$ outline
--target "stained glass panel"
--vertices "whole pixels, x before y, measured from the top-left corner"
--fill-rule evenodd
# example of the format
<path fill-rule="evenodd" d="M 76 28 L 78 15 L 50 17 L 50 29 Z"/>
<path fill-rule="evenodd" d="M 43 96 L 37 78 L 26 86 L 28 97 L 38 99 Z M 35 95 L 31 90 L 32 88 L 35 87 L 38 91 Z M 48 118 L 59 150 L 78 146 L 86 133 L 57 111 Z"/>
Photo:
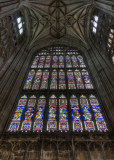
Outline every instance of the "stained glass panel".
<path fill-rule="evenodd" d="M 54 69 L 51 75 L 51 80 L 50 89 L 57 89 L 57 71 L 55 70 Z"/>
<path fill-rule="evenodd" d="M 49 56 L 47 56 L 45 64 L 44 68 L 45 67 L 46 68 L 50 68 L 51 57 Z"/>
<path fill-rule="evenodd" d="M 49 100 L 49 111 L 48 116 L 47 129 L 49 131 L 53 131 L 57 130 L 57 100 L 55 95 L 52 95 Z"/>
<path fill-rule="evenodd" d="M 58 56 L 53 56 L 53 59 L 52 68 L 58 68 Z"/>
<path fill-rule="evenodd" d="M 83 79 L 85 83 L 85 88 L 88 89 L 93 89 L 93 86 L 91 82 L 90 77 L 88 73 L 84 68 L 82 71 L 82 73 Z"/>
<path fill-rule="evenodd" d="M 84 84 L 83 83 L 81 74 L 79 70 L 75 70 L 74 73 L 76 81 L 77 87 L 77 89 L 84 89 Z"/>
<path fill-rule="evenodd" d="M 80 111 L 78 103 L 78 98 L 77 100 L 76 96 L 72 95 L 71 100 L 70 98 L 71 111 L 73 126 L 73 131 L 82 131 L 83 130 L 82 125 Z"/>
<path fill-rule="evenodd" d="M 89 105 L 88 100 L 86 97 L 87 96 L 82 95 L 80 98 L 80 102 L 82 110 L 83 116 L 85 127 L 86 130 L 89 131 L 94 131 L 95 129 L 95 128 L 92 116 Z"/>
<path fill-rule="evenodd" d="M 76 89 L 74 78 L 73 72 L 71 71 L 67 71 L 68 83 L 68 88 L 71 89 Z"/>
<path fill-rule="evenodd" d="M 35 73 L 35 71 L 33 70 L 31 70 L 28 75 L 24 88 L 26 90 L 31 89 L 32 83 Z"/>
<path fill-rule="evenodd" d="M 34 80 L 32 89 L 34 90 L 38 90 L 40 88 L 40 84 L 42 73 L 41 69 L 40 71 L 39 69 L 36 73 L 35 78 Z"/>
<path fill-rule="evenodd" d="M 73 67 L 76 68 L 78 67 L 78 64 L 76 56 L 73 55 L 71 58 L 73 63 Z"/>
<path fill-rule="evenodd" d="M 31 68 L 37 68 L 38 60 L 39 60 L 39 56 L 35 56 L 35 57 L 31 66 Z"/>
<path fill-rule="evenodd" d="M 33 127 L 33 131 L 38 131 L 36 132 L 42 131 L 43 127 L 44 114 L 46 102 L 45 96 L 41 96 L 38 101 L 36 112 L 34 126 Z"/>
<path fill-rule="evenodd" d="M 64 68 L 64 57 L 63 56 L 59 56 L 59 68 Z"/>
<path fill-rule="evenodd" d="M 85 64 L 82 56 L 78 55 L 77 57 L 80 68 L 85 68 L 87 66 Z"/>
<path fill-rule="evenodd" d="M 62 131 L 68 131 L 69 130 L 68 121 L 68 117 L 67 104 L 67 100 L 65 96 L 63 95 L 61 95 L 59 99 L 59 130 Z"/>
<path fill-rule="evenodd" d="M 43 72 L 43 76 L 41 86 L 40 90 L 41 89 L 47 89 L 48 85 L 49 73 L 47 70 Z"/>
<path fill-rule="evenodd" d="M 27 103 L 27 95 L 26 97 L 25 95 L 21 97 L 19 101 L 16 109 L 14 115 L 12 119 L 12 121 L 9 127 L 8 131 L 13 132 L 15 132 L 19 130 L 20 122 L 22 118 L 26 103 Z"/>
<path fill-rule="evenodd" d="M 67 54 L 66 59 L 66 68 L 71 68 L 72 67 L 70 55 L 69 57 Z"/>
<path fill-rule="evenodd" d="M 44 67 L 45 57 L 46 56 L 41 56 L 39 61 L 38 68 L 43 68 Z"/>
<path fill-rule="evenodd" d="M 21 130 L 26 132 L 29 131 L 30 131 L 33 118 L 34 110 L 36 102 L 36 98 L 34 95 L 29 98 L 29 99 L 25 113 L 24 120 L 22 123 L 22 125 Z"/>
<path fill-rule="evenodd" d="M 59 73 L 59 89 L 66 89 L 65 76 L 65 72 L 62 70 L 60 70 Z"/>
<path fill-rule="evenodd" d="M 89 97 L 90 103 L 92 107 L 96 122 L 98 130 L 101 131 L 106 131 L 107 129 L 107 127 L 103 116 L 102 113 L 99 103 L 97 99 L 94 95 L 92 95 Z"/>

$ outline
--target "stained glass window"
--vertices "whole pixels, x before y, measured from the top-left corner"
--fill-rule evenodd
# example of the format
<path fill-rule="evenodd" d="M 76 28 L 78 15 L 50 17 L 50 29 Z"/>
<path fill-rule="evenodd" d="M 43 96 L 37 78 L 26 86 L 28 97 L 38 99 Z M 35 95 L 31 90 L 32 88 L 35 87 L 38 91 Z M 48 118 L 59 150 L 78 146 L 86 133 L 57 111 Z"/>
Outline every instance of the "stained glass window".
<path fill-rule="evenodd" d="M 44 114 L 46 102 L 46 100 L 45 96 L 40 96 L 38 100 L 37 109 L 36 107 L 35 121 L 34 122 L 33 131 L 38 131 L 36 132 L 42 131 L 43 127 Z"/>
<path fill-rule="evenodd" d="M 73 126 L 73 131 L 82 131 L 83 129 L 82 124 L 80 111 L 79 106 L 78 100 L 76 96 L 74 95 L 72 95 L 70 99 L 71 111 Z"/>
<path fill-rule="evenodd" d="M 96 122 L 98 130 L 102 131 L 106 131 L 107 129 L 107 127 L 102 113 L 101 108 L 97 99 L 94 95 L 91 95 L 89 98 L 90 103 L 93 110 L 94 115 Z"/>
<path fill-rule="evenodd" d="M 24 112 L 27 101 L 27 96 L 25 95 L 23 96 L 19 99 L 19 100 L 18 104 L 13 117 L 10 125 L 8 131 L 13 132 L 15 132 L 19 130 L 21 119 L 22 121 L 23 112 Z"/>
<path fill-rule="evenodd" d="M 55 70 L 54 69 L 51 75 L 51 80 L 50 89 L 57 89 L 57 71 Z"/>
<path fill-rule="evenodd" d="M 59 73 L 59 89 L 66 89 L 65 76 L 65 72 L 62 70 L 60 70 Z"/>
<path fill-rule="evenodd" d="M 61 95 L 59 99 L 59 130 L 62 131 L 68 131 L 69 128 L 68 123 L 68 117 L 67 104 L 67 100 L 65 96 L 63 95 Z"/>
<path fill-rule="evenodd" d="M 85 130 L 92 131 L 96 130 L 95 129 L 95 128 L 92 115 L 90 109 L 89 103 L 87 98 L 85 97 L 87 96 L 82 95 L 80 98 L 80 102 L 83 115 L 84 122 L 85 128 Z"/>
<path fill-rule="evenodd" d="M 45 131 L 50 132 L 72 132 L 104 132 L 108 131 L 108 127 L 106 122 L 107 120 L 102 111 L 102 106 L 101 106 L 95 91 L 95 88 L 91 77 L 84 58 L 80 52 L 75 49 L 70 49 L 66 47 L 62 47 L 49 47 L 40 51 L 36 53 L 33 60 L 30 64 L 30 68 L 28 72 L 27 78 L 25 80 L 21 94 L 22 95 L 18 102 L 15 110 L 12 117 L 10 124 L 8 127 L 7 131 L 12 132 L 30 132 L 40 133 Z"/>
<path fill-rule="evenodd" d="M 48 116 L 47 129 L 49 131 L 53 131 L 57 130 L 57 99 L 55 95 L 52 95 L 49 100 L 49 111 Z"/>
<path fill-rule="evenodd" d="M 39 89 L 47 89 L 48 85 L 49 72 L 50 71 L 46 70 L 43 72 L 42 83 L 41 84 L 41 88 Z"/>
<path fill-rule="evenodd" d="M 42 72 L 41 70 L 38 70 L 36 73 L 33 85 L 32 89 L 34 90 L 38 90 L 39 89 L 41 80 Z"/>
<path fill-rule="evenodd" d="M 36 103 L 36 95 L 35 97 L 34 95 L 30 97 L 28 101 L 27 107 L 24 115 L 24 121 L 23 119 L 21 130 L 26 132 L 29 131 L 30 131 L 32 123 L 34 112 L 35 107 Z"/>
<path fill-rule="evenodd" d="M 31 70 L 28 75 L 24 88 L 25 89 L 31 89 L 32 83 L 35 73 L 35 71 L 33 70 Z"/>
<path fill-rule="evenodd" d="M 67 71 L 68 83 L 68 88 L 71 89 L 76 89 L 74 78 L 74 75 L 72 71 L 70 70 Z"/>

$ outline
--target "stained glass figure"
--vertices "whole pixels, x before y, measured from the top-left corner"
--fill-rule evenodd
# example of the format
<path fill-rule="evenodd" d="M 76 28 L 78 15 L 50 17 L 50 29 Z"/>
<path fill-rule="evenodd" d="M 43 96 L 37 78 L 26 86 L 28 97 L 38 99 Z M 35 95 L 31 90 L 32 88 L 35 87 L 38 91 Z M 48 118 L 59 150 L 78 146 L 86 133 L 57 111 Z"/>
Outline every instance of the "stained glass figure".
<path fill-rule="evenodd" d="M 40 84 L 42 73 L 41 69 L 40 71 L 39 69 L 36 73 L 35 78 L 34 80 L 32 89 L 34 90 L 38 90 L 40 88 Z"/>
<path fill-rule="evenodd" d="M 64 68 L 64 57 L 63 56 L 59 56 L 59 68 Z"/>
<path fill-rule="evenodd" d="M 33 70 L 31 70 L 28 75 L 24 88 L 26 90 L 31 89 L 32 83 L 35 73 L 35 71 Z"/>
<path fill-rule="evenodd" d="M 49 56 L 47 56 L 44 68 L 50 68 L 51 57 Z"/>
<path fill-rule="evenodd" d="M 85 129 L 88 131 L 94 131 L 95 129 L 93 120 L 90 109 L 88 101 L 89 100 L 85 97 L 87 96 L 82 95 L 80 98 L 80 102 L 82 110 L 85 127 Z"/>
<path fill-rule="evenodd" d="M 45 57 L 46 56 L 41 56 L 39 61 L 38 68 L 43 68 L 44 67 Z"/>
<path fill-rule="evenodd" d="M 73 131 L 82 131 L 83 129 L 81 119 L 80 111 L 78 103 L 78 98 L 77 100 L 76 96 L 72 95 L 70 100 L 71 110 L 72 119 L 73 125 Z"/>
<path fill-rule="evenodd" d="M 38 60 L 39 60 L 39 56 L 35 56 L 35 57 L 31 66 L 31 68 L 37 68 Z"/>
<path fill-rule="evenodd" d="M 107 129 L 107 127 L 103 116 L 102 113 L 99 103 L 97 99 L 94 95 L 91 95 L 89 98 L 91 106 L 93 110 L 96 122 L 98 130 L 101 131 L 106 131 Z"/>
<path fill-rule="evenodd" d="M 45 96 L 43 96 L 39 97 L 39 98 L 36 111 L 35 120 L 33 128 L 33 131 L 38 131 L 36 132 L 42 131 L 43 127 L 44 114 L 46 102 L 46 100 Z"/>
<path fill-rule="evenodd" d="M 8 131 L 13 132 L 15 132 L 19 130 L 20 122 L 22 118 L 26 103 L 27 103 L 27 96 L 25 95 L 20 98 L 16 109 L 14 115 L 12 119 L 12 121 L 9 127 Z"/>
<path fill-rule="evenodd" d="M 72 55 L 74 56 L 71 57 L 73 65 L 74 68 L 78 68 L 78 64 L 76 56 Z"/>
<path fill-rule="evenodd" d="M 85 88 L 88 89 L 93 89 L 93 86 L 90 79 L 88 71 L 87 72 L 84 68 L 82 71 L 82 76 L 85 83 Z"/>
<path fill-rule="evenodd" d="M 66 59 L 66 68 L 71 68 L 72 67 L 70 55 L 69 57 L 67 54 Z"/>
<path fill-rule="evenodd" d="M 84 84 L 83 83 L 81 74 L 79 70 L 75 70 L 74 73 L 76 81 L 77 89 L 84 89 Z"/>
<path fill-rule="evenodd" d="M 49 73 L 48 69 L 47 71 L 46 69 L 43 73 L 42 81 L 41 86 L 40 90 L 41 89 L 47 89 L 48 85 Z"/>
<path fill-rule="evenodd" d="M 58 56 L 53 56 L 52 68 L 58 68 Z"/>
<path fill-rule="evenodd" d="M 74 78 L 73 72 L 70 70 L 67 71 L 68 83 L 68 88 L 71 89 L 76 89 Z"/>
<path fill-rule="evenodd" d="M 68 121 L 68 117 L 67 104 L 67 100 L 65 96 L 63 95 L 61 95 L 59 99 L 59 130 L 62 131 L 68 131 L 69 130 Z"/>
<path fill-rule="evenodd" d="M 34 95 L 29 98 L 29 99 L 25 113 L 24 120 L 22 123 L 22 125 L 21 130 L 26 132 L 29 131 L 30 131 L 32 123 L 34 111 L 35 106 L 36 102 L 36 95 L 35 97 Z"/>
<path fill-rule="evenodd" d="M 65 72 L 62 70 L 60 70 L 59 73 L 59 89 L 66 89 L 65 76 Z"/>
<path fill-rule="evenodd" d="M 51 75 L 51 80 L 50 89 L 57 89 L 57 71 L 55 70 L 54 69 Z"/>
<path fill-rule="evenodd" d="M 83 57 L 80 55 L 77 56 L 77 57 L 80 68 L 85 68 L 86 66 L 84 62 Z"/>
<path fill-rule="evenodd" d="M 47 130 L 49 131 L 53 131 L 57 130 L 57 99 L 55 95 L 52 95 L 49 100 L 49 110 L 48 115 Z"/>

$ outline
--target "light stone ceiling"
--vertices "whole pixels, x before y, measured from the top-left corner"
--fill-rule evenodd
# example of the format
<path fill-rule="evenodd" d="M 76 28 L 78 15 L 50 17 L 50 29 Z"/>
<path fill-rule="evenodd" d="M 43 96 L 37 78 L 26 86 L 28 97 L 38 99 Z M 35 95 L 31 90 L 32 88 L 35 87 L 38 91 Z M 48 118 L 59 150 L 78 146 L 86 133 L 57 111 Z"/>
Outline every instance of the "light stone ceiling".
<path fill-rule="evenodd" d="M 24 0 L 26 1 L 22 1 L 21 5 L 24 5 L 29 11 L 29 15 L 31 31 L 31 39 L 32 43 L 41 38 L 48 36 L 48 35 L 54 37 L 58 39 L 67 35 L 69 35 L 78 38 L 84 42 L 85 43 L 86 43 L 85 30 L 85 25 L 87 18 L 87 11 L 88 7 L 92 4 L 92 0 Z"/>

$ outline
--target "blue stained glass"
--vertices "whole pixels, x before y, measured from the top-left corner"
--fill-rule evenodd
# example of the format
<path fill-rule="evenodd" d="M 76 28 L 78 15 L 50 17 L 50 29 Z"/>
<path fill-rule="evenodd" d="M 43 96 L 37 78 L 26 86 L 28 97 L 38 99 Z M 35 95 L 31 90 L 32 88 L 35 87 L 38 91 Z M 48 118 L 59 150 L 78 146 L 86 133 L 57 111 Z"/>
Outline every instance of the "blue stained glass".
<path fill-rule="evenodd" d="M 57 119 L 57 100 L 55 95 L 52 95 L 49 100 L 49 107 L 48 116 L 47 129 L 49 131 L 53 131 L 57 129 L 57 121 L 56 123 Z"/>
<path fill-rule="evenodd" d="M 66 89 L 65 78 L 65 74 L 63 70 L 60 70 L 59 73 L 59 89 Z"/>
<path fill-rule="evenodd" d="M 39 56 L 35 56 L 35 57 L 32 64 L 31 68 L 37 68 L 37 64 L 39 59 Z"/>
<path fill-rule="evenodd" d="M 55 131 L 57 128 L 57 122 L 53 121 L 48 121 L 47 128 L 47 130 L 51 131 Z"/>
<path fill-rule="evenodd" d="M 32 89 L 38 90 L 40 86 L 41 77 L 42 75 L 42 71 L 38 70 L 40 71 L 36 71 L 38 72 L 36 73 L 33 85 Z"/>
<path fill-rule="evenodd" d="M 9 127 L 8 131 L 13 132 L 14 132 L 18 131 L 20 124 L 20 122 L 11 122 L 10 126 Z"/>
<path fill-rule="evenodd" d="M 21 130 L 26 132 L 29 131 L 30 131 L 31 127 L 31 121 L 24 121 L 22 125 Z"/>
<path fill-rule="evenodd" d="M 31 70 L 28 75 L 28 77 L 25 84 L 24 89 L 31 89 L 31 85 L 35 74 L 35 71 L 33 70 Z"/>
<path fill-rule="evenodd" d="M 76 68 L 78 67 L 78 64 L 76 56 L 73 55 L 71 58 L 73 63 L 73 67 Z"/>
<path fill-rule="evenodd" d="M 69 127 L 68 126 L 68 122 L 60 122 L 59 125 L 59 130 L 62 131 L 68 131 Z"/>
<path fill-rule="evenodd" d="M 55 71 L 53 71 L 51 76 L 51 80 L 50 89 L 57 89 L 57 72 Z"/>
<path fill-rule="evenodd" d="M 34 122 L 33 131 L 38 131 L 36 132 L 42 131 L 43 125 L 43 123 L 39 121 L 38 122 Z"/>
<path fill-rule="evenodd" d="M 67 71 L 68 83 L 69 90 L 70 89 L 76 89 L 74 78 L 73 72 L 71 71 Z"/>
<path fill-rule="evenodd" d="M 70 56 L 66 56 L 66 68 L 71 68 L 72 66 Z"/>
<path fill-rule="evenodd" d="M 44 67 L 45 57 L 46 56 L 41 56 L 40 59 L 38 66 L 38 68 L 43 68 Z"/>
<path fill-rule="evenodd" d="M 44 108 L 45 107 L 41 106 L 37 108 L 36 117 L 35 115 L 35 120 L 42 121 L 43 121 L 44 115 Z"/>
<path fill-rule="evenodd" d="M 63 95 L 61 95 L 59 101 L 59 130 L 67 131 L 69 129 L 68 124 L 68 117 L 67 104 L 67 100 L 65 96 Z M 63 127 L 62 125 L 63 123 Z"/>
<path fill-rule="evenodd" d="M 30 121 L 31 120 L 32 122 L 34 111 L 34 107 L 28 107 L 25 113 L 25 119 L 26 121 Z"/>
<path fill-rule="evenodd" d="M 51 57 L 49 56 L 47 56 L 45 64 L 44 68 L 45 67 L 46 68 L 50 68 Z"/>
<path fill-rule="evenodd" d="M 77 57 L 79 64 L 80 68 L 85 68 L 86 66 L 84 62 L 83 57 L 79 55 L 78 57 L 77 55 Z"/>
<path fill-rule="evenodd" d="M 85 129 L 88 131 L 94 131 L 95 129 L 93 121 L 85 121 L 84 123 L 85 125 Z"/>
<path fill-rule="evenodd" d="M 42 131 L 43 127 L 44 113 L 46 102 L 45 96 L 41 96 L 38 101 L 38 103 L 36 111 L 35 120 L 33 128 L 33 131 L 38 131 L 36 132 Z"/>
<path fill-rule="evenodd" d="M 82 131 L 83 130 L 82 126 L 82 122 L 80 121 L 74 121 L 73 124 L 73 131 Z"/>
<path fill-rule="evenodd" d="M 96 122 L 98 130 L 102 132 L 103 131 L 107 131 L 107 127 L 105 122 L 103 121 L 98 121 Z"/>
<path fill-rule="evenodd" d="M 88 131 L 94 131 L 95 129 L 94 124 L 91 113 L 90 109 L 88 105 L 88 98 L 87 100 L 86 96 L 82 95 L 80 98 L 80 102 L 82 110 L 85 127 L 85 129 Z"/>
<path fill-rule="evenodd" d="M 40 89 L 47 89 L 48 85 L 49 73 L 48 71 L 44 71 L 43 74 L 42 82 L 41 85 Z"/>
<path fill-rule="evenodd" d="M 77 106 L 72 106 L 71 108 L 72 120 L 75 121 L 80 121 L 81 119 L 80 112 L 79 111 L 79 107 Z"/>
<path fill-rule="evenodd" d="M 64 68 L 64 57 L 63 56 L 59 56 L 59 68 Z"/>
<path fill-rule="evenodd" d="M 82 71 L 82 73 L 83 79 L 85 83 L 85 88 L 88 89 L 93 89 L 93 86 L 90 79 L 89 74 L 84 68 Z"/>
<path fill-rule="evenodd" d="M 99 103 L 95 96 L 93 95 L 91 95 L 89 99 L 90 101 L 90 103 L 92 107 L 96 122 L 98 130 L 102 132 L 102 131 L 106 131 L 107 129 L 107 128 L 104 118 L 102 114 L 101 107 L 100 109 Z"/>
<path fill-rule="evenodd" d="M 53 59 L 52 68 L 58 68 L 58 62 L 57 64 L 58 60 L 58 57 L 57 56 L 53 56 Z"/>

